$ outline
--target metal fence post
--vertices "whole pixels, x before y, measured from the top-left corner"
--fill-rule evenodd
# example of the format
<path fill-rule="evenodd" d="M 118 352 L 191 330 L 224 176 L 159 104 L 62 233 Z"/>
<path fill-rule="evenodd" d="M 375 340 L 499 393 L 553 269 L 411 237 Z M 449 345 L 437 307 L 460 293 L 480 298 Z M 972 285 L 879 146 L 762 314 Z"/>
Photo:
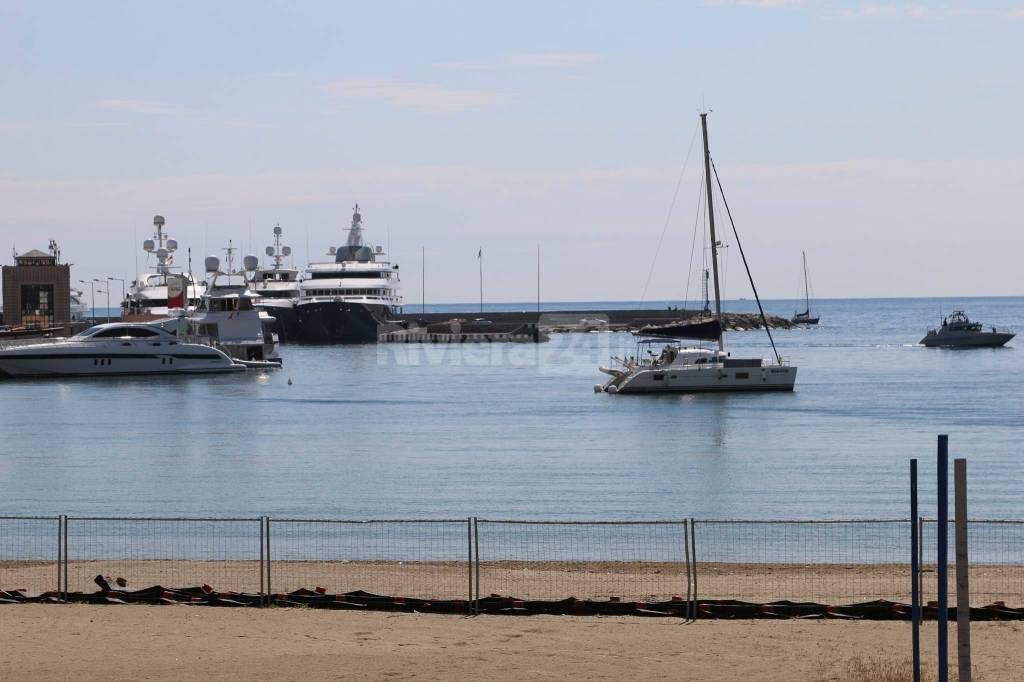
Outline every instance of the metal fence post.
<path fill-rule="evenodd" d="M 692 614 L 694 621 L 698 616 L 697 606 L 698 604 L 697 562 L 696 539 L 695 529 L 696 527 L 696 521 L 691 516 L 690 523 L 690 531 L 691 553 L 693 564 L 693 576 L 692 580 L 693 590 L 693 599 Z"/>
<path fill-rule="evenodd" d="M 64 515 L 58 516 L 57 543 L 57 560 L 56 564 L 57 572 L 57 596 L 58 602 L 64 602 L 62 586 L 63 538 Z"/>
<path fill-rule="evenodd" d="M 913 682 L 920 682 L 921 677 L 920 644 L 921 601 L 919 577 L 919 555 L 921 539 L 919 533 L 917 474 L 917 459 L 910 459 L 911 547 L 912 619 L 912 650 Z"/>
<path fill-rule="evenodd" d="M 475 589 L 474 612 L 479 614 L 480 586 L 480 569 L 479 546 L 479 537 L 478 518 L 473 516 L 473 536 L 475 568 Z"/>
<path fill-rule="evenodd" d="M 63 568 L 64 598 L 65 604 L 69 598 L 68 569 L 68 557 L 69 553 L 68 532 L 68 518 L 65 514 L 63 517 Z"/>
<path fill-rule="evenodd" d="M 260 579 L 260 607 L 266 607 L 266 601 L 265 581 L 267 568 L 265 561 L 265 517 L 261 516 L 258 520 L 260 533 L 259 537 L 260 553 L 259 563 Z"/>
<path fill-rule="evenodd" d="M 937 639 L 938 659 L 937 664 L 938 682 L 948 682 L 948 586 L 947 581 L 948 559 L 948 435 L 939 435 L 937 457 L 937 525 L 937 571 L 938 627 Z"/>
<path fill-rule="evenodd" d="M 473 517 L 467 517 L 467 552 L 468 562 L 467 560 L 468 590 L 467 613 L 474 613 L 473 584 Z"/>
<path fill-rule="evenodd" d="M 683 540 L 686 569 L 686 604 L 685 617 L 687 621 L 691 620 L 692 594 L 692 577 L 690 561 L 689 520 L 685 518 L 682 522 Z"/>
<path fill-rule="evenodd" d="M 967 459 L 957 458 L 954 461 L 954 473 L 955 547 L 957 600 L 957 633 L 959 682 L 971 682 L 970 596 L 969 585 L 968 532 L 967 499 Z"/>
<path fill-rule="evenodd" d="M 266 573 L 266 590 L 267 588 L 266 600 L 268 606 L 272 604 L 271 571 L 272 562 L 271 559 L 271 522 L 269 516 L 263 516 L 266 530 L 265 535 L 265 551 Z"/>

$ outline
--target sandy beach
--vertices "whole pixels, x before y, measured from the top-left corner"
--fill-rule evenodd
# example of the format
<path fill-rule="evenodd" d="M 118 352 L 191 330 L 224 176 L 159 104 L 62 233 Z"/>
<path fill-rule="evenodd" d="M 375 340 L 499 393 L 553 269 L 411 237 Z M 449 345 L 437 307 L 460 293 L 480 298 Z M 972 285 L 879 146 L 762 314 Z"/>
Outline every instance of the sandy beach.
<path fill-rule="evenodd" d="M 0 607 L 0 679 L 158 680 L 189 679 L 241 680 L 246 679 L 585 679 L 794 680 L 837 681 L 852 679 L 846 672 L 851 663 L 876 658 L 895 661 L 909 657 L 910 629 L 906 622 L 795 621 L 708 621 L 688 624 L 672 619 L 539 616 L 522 617 L 334 612 L 300 609 L 222 609 L 181 606 L 88 606 L 23 605 Z M 1024 662 L 1024 623 L 974 623 L 972 634 L 976 678 L 988 682 L 1017 679 Z M 934 660 L 936 624 L 927 623 L 922 633 L 926 660 Z M 955 650 L 955 626 L 951 625 L 951 650 Z"/>

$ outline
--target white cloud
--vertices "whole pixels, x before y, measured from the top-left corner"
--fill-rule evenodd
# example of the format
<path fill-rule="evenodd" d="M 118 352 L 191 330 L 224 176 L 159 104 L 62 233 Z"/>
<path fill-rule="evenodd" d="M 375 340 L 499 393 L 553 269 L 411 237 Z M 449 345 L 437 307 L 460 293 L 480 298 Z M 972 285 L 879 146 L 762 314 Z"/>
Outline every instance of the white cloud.
<path fill-rule="evenodd" d="M 561 68 L 578 66 L 592 63 L 602 60 L 602 55 L 591 52 L 545 52 L 514 55 L 506 59 L 509 64 L 520 66 L 551 67 Z"/>
<path fill-rule="evenodd" d="M 164 115 L 164 114 L 170 114 L 182 113 L 186 110 L 180 107 L 157 101 L 136 99 L 105 99 L 97 102 L 95 107 L 105 110 L 132 113 Z"/>
<path fill-rule="evenodd" d="M 510 93 L 499 90 L 465 89 L 453 89 L 429 83 L 416 83 L 382 79 L 355 79 L 335 81 L 324 86 L 327 91 L 339 97 L 350 99 L 383 100 L 402 108 L 428 113 L 445 113 L 480 110 L 509 98 Z"/>

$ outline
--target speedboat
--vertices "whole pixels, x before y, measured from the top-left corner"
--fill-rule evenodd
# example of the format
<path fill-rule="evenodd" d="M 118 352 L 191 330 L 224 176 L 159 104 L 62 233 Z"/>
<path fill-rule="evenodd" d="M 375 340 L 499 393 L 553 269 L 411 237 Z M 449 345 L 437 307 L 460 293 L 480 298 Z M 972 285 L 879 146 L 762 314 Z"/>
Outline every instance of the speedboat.
<path fill-rule="evenodd" d="M 923 346 L 934 347 L 965 348 L 970 347 L 999 347 L 1004 345 L 1014 337 L 1015 333 L 1004 330 L 1000 331 L 993 327 L 986 331 L 981 323 L 971 321 L 964 311 L 955 311 L 945 318 L 940 328 L 928 330 L 927 334 L 920 342 Z"/>
<path fill-rule="evenodd" d="M 100 376 L 120 375 L 218 373 L 244 371 L 245 367 L 220 350 L 206 345 L 184 343 L 173 334 L 158 327 L 139 323 L 110 323 L 93 326 L 71 337 L 56 341 L 11 347 L 0 349 L 0 376 L 19 377 Z"/>
<path fill-rule="evenodd" d="M 719 179 L 712 163 L 708 145 L 706 113 L 701 113 L 701 122 L 704 142 L 706 202 L 714 289 L 714 318 L 643 328 L 639 333 L 642 337 L 638 342 L 639 350 L 634 357 L 613 359 L 617 366 L 598 368 L 610 377 L 605 383 L 594 385 L 595 392 L 613 394 L 766 391 L 793 391 L 798 368 L 783 361 L 776 348 L 752 276 L 750 282 L 765 330 L 771 343 L 775 357 L 771 360 L 733 358 L 725 348 L 725 338 L 722 320 L 718 257 L 719 242 L 716 237 L 712 178 Z M 683 347 L 675 339 L 687 339 L 717 342 L 717 348 Z M 733 232 L 748 275 L 750 271 L 733 223 Z M 663 344 L 659 353 L 650 348 L 655 344 Z M 729 208 L 722 193 L 722 205 Z"/>

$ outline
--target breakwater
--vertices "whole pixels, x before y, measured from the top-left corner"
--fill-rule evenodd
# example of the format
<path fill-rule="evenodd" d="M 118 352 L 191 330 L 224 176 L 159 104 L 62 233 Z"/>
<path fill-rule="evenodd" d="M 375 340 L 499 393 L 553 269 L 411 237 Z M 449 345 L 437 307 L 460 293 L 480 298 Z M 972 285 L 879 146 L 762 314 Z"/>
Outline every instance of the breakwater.
<path fill-rule="evenodd" d="M 710 317 L 704 310 L 667 309 L 633 309 L 538 311 L 488 311 L 477 313 L 427 312 L 411 312 L 395 316 L 398 321 L 411 325 L 424 326 L 456 320 L 485 320 L 492 323 L 511 324 L 534 324 L 546 330 L 568 332 L 601 329 L 616 331 L 638 330 L 649 325 L 662 325 L 677 322 L 691 322 Z M 727 313 L 722 313 L 723 325 L 728 330 L 762 329 L 761 316 L 751 313 Z M 767 322 L 773 328 L 790 328 L 794 325 L 789 319 L 768 315 Z"/>

